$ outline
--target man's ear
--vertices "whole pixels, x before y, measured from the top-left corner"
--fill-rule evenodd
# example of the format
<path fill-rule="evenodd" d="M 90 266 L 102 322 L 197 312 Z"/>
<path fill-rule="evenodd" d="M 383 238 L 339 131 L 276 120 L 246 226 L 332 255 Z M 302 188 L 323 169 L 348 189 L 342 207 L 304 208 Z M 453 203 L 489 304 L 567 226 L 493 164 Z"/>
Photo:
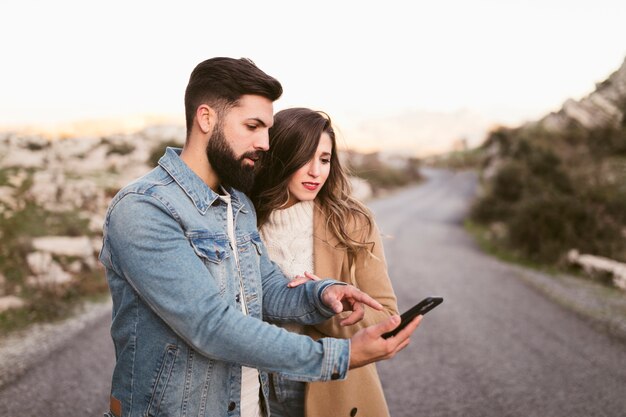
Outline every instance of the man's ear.
<path fill-rule="evenodd" d="M 201 104 L 196 111 L 196 122 L 201 131 L 205 134 L 210 134 L 217 123 L 217 112 L 213 108 L 206 104 Z"/>

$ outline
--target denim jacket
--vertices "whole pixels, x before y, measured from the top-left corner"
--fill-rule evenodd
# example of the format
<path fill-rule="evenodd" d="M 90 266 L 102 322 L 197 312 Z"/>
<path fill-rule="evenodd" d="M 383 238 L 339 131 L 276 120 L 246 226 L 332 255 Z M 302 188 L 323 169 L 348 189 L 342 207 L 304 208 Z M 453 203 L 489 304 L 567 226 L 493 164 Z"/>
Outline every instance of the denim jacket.
<path fill-rule="evenodd" d="M 297 288 L 289 289 L 280 270 L 268 257 L 257 230 L 255 212 L 250 200 L 242 193 L 230 188 L 235 225 L 236 248 L 231 247 L 227 229 L 227 205 L 179 158 L 180 150 L 168 148 L 157 167 L 143 177 L 123 188 L 113 199 L 105 219 L 103 243 L 100 259 L 105 268 L 113 302 L 111 333 L 115 348 L 116 360 L 112 381 L 110 414 L 119 417 L 150 416 L 240 416 L 241 365 L 260 369 L 263 399 L 268 397 L 268 372 L 280 374 L 290 379 L 305 381 L 340 379 L 346 378 L 349 361 L 350 340 L 327 338 L 315 341 L 308 337 L 291 333 L 262 321 L 264 319 L 276 322 L 318 323 L 332 316 L 333 312 L 322 304 L 320 297 L 323 290 L 336 282 L 331 280 L 311 281 Z M 240 279 L 250 315 L 243 315 L 240 303 Z"/>

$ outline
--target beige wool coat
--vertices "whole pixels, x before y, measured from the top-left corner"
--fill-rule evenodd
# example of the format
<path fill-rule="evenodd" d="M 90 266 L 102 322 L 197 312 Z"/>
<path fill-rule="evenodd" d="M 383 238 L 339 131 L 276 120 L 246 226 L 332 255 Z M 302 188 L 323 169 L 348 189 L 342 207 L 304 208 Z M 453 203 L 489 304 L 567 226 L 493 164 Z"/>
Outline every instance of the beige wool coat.
<path fill-rule="evenodd" d="M 360 251 L 351 267 L 347 251 L 339 247 L 337 238 L 326 227 L 326 219 L 321 209 L 315 206 L 314 213 L 314 273 L 321 278 L 331 278 L 352 284 L 375 299 L 383 305 L 384 309 L 380 312 L 367 307 L 364 319 L 355 325 L 345 327 L 338 324 L 347 313 L 338 315 L 318 325 L 305 327 L 305 333 L 315 339 L 326 337 L 349 338 L 362 328 L 375 324 L 398 312 L 396 297 L 389 278 L 380 233 L 375 223 L 367 236 L 365 224 L 355 224 L 349 225 L 351 236 L 367 242 L 373 242 L 372 256 Z M 305 398 L 305 417 L 388 417 L 389 413 L 375 364 L 369 365 L 348 371 L 347 379 L 339 381 L 307 383 Z"/>

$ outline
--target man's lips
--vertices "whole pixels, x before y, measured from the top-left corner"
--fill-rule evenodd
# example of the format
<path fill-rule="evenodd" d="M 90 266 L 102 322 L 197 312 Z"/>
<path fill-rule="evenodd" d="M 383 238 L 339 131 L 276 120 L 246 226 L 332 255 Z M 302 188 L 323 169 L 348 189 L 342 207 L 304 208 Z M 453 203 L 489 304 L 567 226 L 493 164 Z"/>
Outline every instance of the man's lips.
<path fill-rule="evenodd" d="M 303 182 L 302 184 L 307 190 L 312 191 L 316 190 L 319 186 L 319 183 L 313 182 Z"/>
<path fill-rule="evenodd" d="M 259 154 L 255 153 L 247 153 L 243 155 L 243 160 L 247 161 L 249 164 L 254 165 L 259 160 L 260 156 Z"/>

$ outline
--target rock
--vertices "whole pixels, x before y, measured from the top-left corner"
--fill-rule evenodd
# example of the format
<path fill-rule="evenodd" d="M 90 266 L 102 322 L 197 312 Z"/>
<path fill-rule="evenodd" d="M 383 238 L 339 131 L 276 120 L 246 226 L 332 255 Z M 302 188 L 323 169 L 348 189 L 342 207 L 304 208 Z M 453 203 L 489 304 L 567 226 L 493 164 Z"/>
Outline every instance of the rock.
<path fill-rule="evenodd" d="M 104 190 L 93 181 L 89 179 L 74 179 L 68 180 L 66 175 L 62 172 L 58 170 L 37 171 L 33 176 L 33 184 L 27 193 L 36 203 L 47 210 L 54 211 L 85 210 L 96 212 L 105 210 L 107 203 L 105 196 Z"/>
<path fill-rule="evenodd" d="M 81 261 L 77 260 L 75 260 L 68 265 L 67 268 L 68 271 L 74 274 L 79 274 L 82 270 L 83 265 Z"/>
<path fill-rule="evenodd" d="M 586 273 L 590 275 L 607 274 L 611 275 L 613 284 L 616 287 L 626 291 L 626 263 L 623 263 L 604 257 L 586 254 L 580 254 L 577 250 L 573 249 L 568 252 L 567 256 L 568 262 L 581 266 Z"/>
<path fill-rule="evenodd" d="M 9 296 L 0 297 L 0 313 L 7 311 L 7 310 L 21 308 L 25 306 L 26 302 L 22 299 L 16 296 L 11 295 Z"/>
<path fill-rule="evenodd" d="M 104 215 L 96 214 L 97 215 L 92 215 L 89 219 L 89 226 L 88 224 L 89 231 L 97 233 L 102 233 L 105 217 Z"/>
<path fill-rule="evenodd" d="M 94 249 L 89 238 L 85 236 L 77 237 L 50 236 L 46 237 L 33 238 L 32 242 L 33 248 L 38 251 L 45 252 L 56 255 L 65 256 L 70 256 L 82 258 L 88 258 L 93 256 Z"/>
<path fill-rule="evenodd" d="M 34 274 L 39 275 L 46 273 L 50 268 L 52 264 L 53 260 L 51 254 L 47 252 L 34 252 L 27 255 L 26 259 L 28 265 L 30 269 Z"/>
<path fill-rule="evenodd" d="M 52 261 L 48 269 L 44 274 L 27 277 L 27 284 L 33 287 L 53 287 L 62 286 L 71 282 L 73 278 L 73 276 L 62 269 L 58 262 Z"/>
<path fill-rule="evenodd" d="M 98 255 L 101 250 L 103 245 L 102 238 L 94 238 L 92 239 L 91 240 L 91 244 L 93 249 L 93 253 Z"/>
<path fill-rule="evenodd" d="M 42 151 L 38 151 L 34 152 L 27 149 L 17 148 L 10 148 L 8 152 L 4 156 L 2 165 L 5 167 L 40 168 L 45 165 L 46 153 Z"/>
<path fill-rule="evenodd" d="M 566 129 L 573 121 L 587 129 L 591 129 L 607 127 L 619 127 L 625 118 L 623 105 L 626 100 L 626 59 L 621 67 L 606 80 L 596 86 L 596 90 L 578 101 L 569 98 L 558 112 L 552 113 L 540 120 L 541 126 L 550 131 L 557 132 Z"/>

